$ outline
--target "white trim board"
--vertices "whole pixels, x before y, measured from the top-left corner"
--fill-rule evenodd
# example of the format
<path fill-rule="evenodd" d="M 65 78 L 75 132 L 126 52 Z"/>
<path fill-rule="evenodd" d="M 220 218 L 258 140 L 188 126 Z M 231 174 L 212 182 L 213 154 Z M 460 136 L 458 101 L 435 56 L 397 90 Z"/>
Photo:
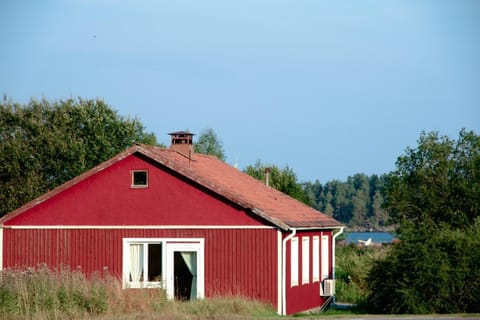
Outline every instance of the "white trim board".
<path fill-rule="evenodd" d="M 282 313 L 282 287 L 283 280 L 282 267 L 282 232 L 279 230 L 277 230 L 277 313 L 280 314 Z"/>

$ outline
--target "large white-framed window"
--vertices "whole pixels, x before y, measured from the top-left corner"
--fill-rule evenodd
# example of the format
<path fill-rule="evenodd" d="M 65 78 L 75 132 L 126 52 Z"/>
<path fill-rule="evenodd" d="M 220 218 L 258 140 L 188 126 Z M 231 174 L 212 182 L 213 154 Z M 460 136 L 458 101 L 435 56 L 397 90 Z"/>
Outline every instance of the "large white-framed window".
<path fill-rule="evenodd" d="M 320 253 L 320 247 L 319 236 L 313 236 L 312 241 L 312 282 L 316 282 L 320 281 L 320 263 L 319 259 Z"/>
<path fill-rule="evenodd" d="M 123 288 L 165 288 L 168 298 L 186 300 L 201 298 L 204 296 L 204 239 L 200 238 L 123 238 L 123 268 L 122 272 L 123 284 Z"/>
<path fill-rule="evenodd" d="M 299 252 L 298 237 L 293 237 L 291 240 L 291 257 L 290 261 L 291 267 L 290 269 L 291 273 L 290 282 L 291 286 L 295 286 L 299 284 Z"/>
<path fill-rule="evenodd" d="M 302 284 L 306 284 L 310 282 L 310 237 L 306 236 L 308 237 L 302 237 Z"/>
<path fill-rule="evenodd" d="M 161 239 L 124 239 L 123 254 L 123 277 L 124 287 L 129 288 L 141 288 L 162 287 L 165 267 L 165 262 L 164 241 Z"/>

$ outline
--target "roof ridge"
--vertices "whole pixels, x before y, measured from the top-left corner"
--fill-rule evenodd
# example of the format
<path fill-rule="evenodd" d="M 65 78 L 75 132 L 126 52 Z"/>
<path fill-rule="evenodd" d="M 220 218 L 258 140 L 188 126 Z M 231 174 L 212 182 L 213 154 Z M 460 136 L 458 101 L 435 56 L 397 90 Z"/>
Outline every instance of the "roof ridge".
<path fill-rule="evenodd" d="M 97 173 L 109 167 L 119 161 L 138 152 L 159 164 L 183 176 L 189 180 L 211 191 L 225 199 L 250 211 L 257 216 L 284 230 L 297 227 L 306 227 L 310 228 L 341 226 L 341 224 L 332 217 L 270 186 L 212 155 L 197 154 L 191 159 L 171 149 L 159 146 L 137 143 L 91 169 L 38 197 L 0 218 L 0 225 L 20 214 L 51 198 Z"/>

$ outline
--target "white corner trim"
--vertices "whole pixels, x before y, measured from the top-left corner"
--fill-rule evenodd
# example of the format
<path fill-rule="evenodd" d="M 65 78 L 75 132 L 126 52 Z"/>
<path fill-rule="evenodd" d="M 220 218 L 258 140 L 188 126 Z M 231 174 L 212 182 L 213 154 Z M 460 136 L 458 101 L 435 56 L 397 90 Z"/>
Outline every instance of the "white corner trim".
<path fill-rule="evenodd" d="M 282 282 L 283 277 L 282 268 L 282 232 L 279 230 L 277 230 L 277 312 L 278 314 L 282 314 L 282 286 L 283 280 Z"/>

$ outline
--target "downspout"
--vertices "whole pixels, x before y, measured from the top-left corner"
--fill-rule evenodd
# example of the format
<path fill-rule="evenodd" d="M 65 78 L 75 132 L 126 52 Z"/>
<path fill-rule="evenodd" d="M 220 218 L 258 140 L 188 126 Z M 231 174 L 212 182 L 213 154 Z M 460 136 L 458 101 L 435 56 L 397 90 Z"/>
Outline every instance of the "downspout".
<path fill-rule="evenodd" d="M 336 261 L 335 249 L 336 245 L 335 244 L 335 239 L 340 235 L 343 233 L 345 227 L 340 227 L 340 228 L 339 232 L 333 235 L 332 240 L 332 279 L 335 279 L 335 259 Z M 335 306 L 336 301 L 335 294 L 333 297 L 333 303 Z"/>
<path fill-rule="evenodd" d="M 283 239 L 282 244 L 282 279 L 282 315 L 286 315 L 286 246 L 287 242 L 295 236 L 297 231 L 295 228 L 292 228 L 292 233 L 285 238 Z"/>

